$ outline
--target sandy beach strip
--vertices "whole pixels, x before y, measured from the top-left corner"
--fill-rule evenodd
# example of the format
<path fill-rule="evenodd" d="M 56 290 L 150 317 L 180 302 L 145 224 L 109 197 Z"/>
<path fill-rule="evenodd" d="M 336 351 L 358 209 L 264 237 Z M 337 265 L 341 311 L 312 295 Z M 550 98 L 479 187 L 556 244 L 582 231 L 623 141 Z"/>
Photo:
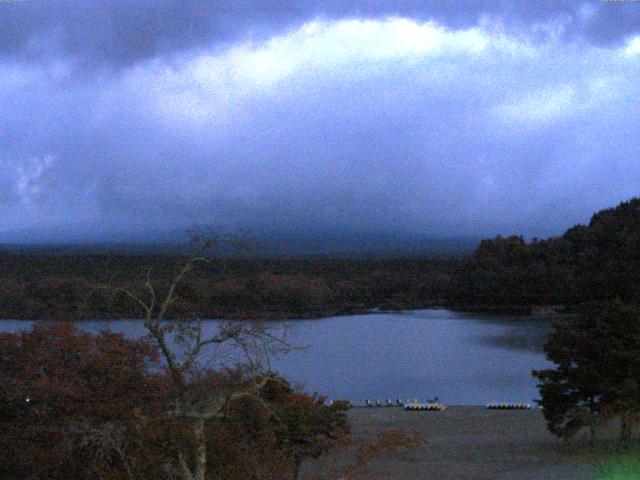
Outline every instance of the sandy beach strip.
<path fill-rule="evenodd" d="M 385 471 L 387 479 L 408 480 L 539 480 L 543 479 L 564 480 L 587 480 L 595 478 L 593 465 L 582 455 L 578 454 L 547 432 L 544 419 L 540 410 L 491 410 L 478 406 L 453 406 L 442 412 L 408 411 L 398 407 L 353 408 L 348 412 L 353 435 L 359 438 L 372 438 L 384 430 L 416 430 L 423 433 L 426 441 L 424 446 L 416 450 L 402 451 L 388 455 L 369 466 L 371 473 Z M 322 472 L 328 459 L 308 462 L 304 465 L 302 478 L 312 478 Z"/>

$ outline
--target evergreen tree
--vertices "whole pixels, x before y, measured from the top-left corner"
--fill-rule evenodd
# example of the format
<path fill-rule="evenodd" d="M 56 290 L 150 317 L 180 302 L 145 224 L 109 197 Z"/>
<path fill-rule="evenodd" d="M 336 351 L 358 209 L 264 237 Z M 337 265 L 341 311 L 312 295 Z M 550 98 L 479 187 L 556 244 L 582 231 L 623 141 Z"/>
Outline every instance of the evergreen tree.
<path fill-rule="evenodd" d="M 622 420 L 621 440 L 627 440 L 630 434 L 629 423 L 640 416 L 640 310 L 636 307 L 628 306 L 617 301 L 606 305 L 584 307 L 582 312 L 571 324 L 559 325 L 545 346 L 545 351 L 549 360 L 556 364 L 556 368 L 532 372 L 540 381 L 541 405 L 550 431 L 556 435 L 565 437 L 570 436 L 584 426 L 589 426 L 594 434 L 597 424 L 618 416 Z"/>

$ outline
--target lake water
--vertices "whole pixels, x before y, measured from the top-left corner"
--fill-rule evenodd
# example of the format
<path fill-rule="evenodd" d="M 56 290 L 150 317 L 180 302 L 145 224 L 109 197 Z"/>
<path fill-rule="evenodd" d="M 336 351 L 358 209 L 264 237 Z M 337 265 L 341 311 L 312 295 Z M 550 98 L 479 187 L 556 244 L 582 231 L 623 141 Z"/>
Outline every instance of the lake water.
<path fill-rule="evenodd" d="M 303 351 L 295 351 L 273 360 L 274 369 L 309 392 L 317 392 L 333 399 L 350 399 L 356 404 L 363 404 L 366 399 L 419 399 L 423 401 L 437 396 L 444 403 L 462 405 L 486 404 L 492 401 L 530 402 L 539 396 L 530 370 L 550 367 L 540 348 L 552 325 L 551 319 L 543 317 L 495 317 L 466 314 L 440 309 L 425 310 L 345 316 L 284 322 L 293 341 L 309 347 Z M 81 321 L 78 326 L 87 331 L 98 331 L 106 327 L 132 337 L 144 335 L 142 322 L 133 320 L 103 321 Z M 0 320 L 0 331 L 16 331 L 29 328 L 32 321 Z M 205 329 L 215 329 L 215 322 L 205 322 Z"/>

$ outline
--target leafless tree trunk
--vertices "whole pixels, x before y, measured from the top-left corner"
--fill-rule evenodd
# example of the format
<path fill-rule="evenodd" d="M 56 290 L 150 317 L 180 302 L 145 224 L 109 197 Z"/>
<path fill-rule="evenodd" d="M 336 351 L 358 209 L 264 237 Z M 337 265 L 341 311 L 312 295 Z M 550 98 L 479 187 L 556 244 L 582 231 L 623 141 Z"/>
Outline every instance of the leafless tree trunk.
<path fill-rule="evenodd" d="M 182 447 L 178 449 L 179 474 L 183 480 L 205 480 L 207 467 L 206 426 L 208 421 L 223 416 L 225 404 L 249 395 L 257 398 L 260 390 L 270 378 L 269 359 L 272 353 L 290 350 L 283 334 L 274 334 L 267 326 L 257 323 L 223 322 L 216 333 L 207 337 L 203 336 L 201 319 L 178 320 L 173 324 L 166 322 L 167 313 L 178 298 L 176 291 L 185 277 L 194 270 L 197 264 L 210 262 L 206 253 L 217 246 L 219 239 L 211 239 L 204 242 L 198 250 L 192 255 L 174 278 L 164 296 L 160 299 L 149 277 L 143 285 L 147 292 L 146 299 L 128 289 L 118 288 L 144 309 L 144 325 L 150 337 L 156 344 L 166 364 L 176 392 L 173 409 L 166 414 L 185 422 L 189 429 L 194 448 L 190 456 Z M 252 381 L 233 392 L 213 392 L 204 400 L 191 398 L 189 387 L 199 367 L 198 362 L 206 346 L 230 344 L 244 355 L 247 375 Z M 183 349 L 179 357 L 171 341 L 172 331 L 177 327 Z"/>

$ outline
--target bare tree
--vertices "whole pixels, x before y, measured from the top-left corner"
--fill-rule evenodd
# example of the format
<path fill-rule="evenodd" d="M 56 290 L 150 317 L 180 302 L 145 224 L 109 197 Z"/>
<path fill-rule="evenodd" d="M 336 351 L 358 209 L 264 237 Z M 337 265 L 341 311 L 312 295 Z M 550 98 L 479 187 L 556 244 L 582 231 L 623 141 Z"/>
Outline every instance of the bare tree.
<path fill-rule="evenodd" d="M 198 265 L 211 261 L 211 253 L 220 245 L 221 237 L 211 237 L 202 242 L 173 279 L 165 292 L 159 294 L 148 275 L 143 287 L 147 295 L 141 295 L 125 288 L 118 288 L 139 305 L 144 310 L 144 324 L 149 336 L 157 346 L 166 365 L 175 392 L 172 407 L 166 414 L 184 425 L 189 433 L 189 442 L 193 447 L 188 449 L 179 445 L 177 449 L 177 476 L 183 480 L 205 480 L 207 464 L 206 427 L 208 422 L 224 416 L 225 408 L 229 403 L 247 396 L 252 396 L 259 400 L 259 393 L 268 381 L 275 378 L 270 369 L 270 359 L 273 354 L 290 350 L 284 329 L 277 332 L 266 324 L 258 322 L 220 321 L 215 332 L 206 335 L 200 318 L 168 320 L 168 313 L 178 299 L 178 286 Z M 234 361 L 242 379 L 231 388 L 207 389 L 203 392 L 197 389 L 198 378 L 203 374 L 203 360 L 210 362 L 222 361 L 224 349 L 213 347 L 228 347 L 238 355 L 225 359 Z M 264 409 L 269 407 L 263 402 Z"/>

